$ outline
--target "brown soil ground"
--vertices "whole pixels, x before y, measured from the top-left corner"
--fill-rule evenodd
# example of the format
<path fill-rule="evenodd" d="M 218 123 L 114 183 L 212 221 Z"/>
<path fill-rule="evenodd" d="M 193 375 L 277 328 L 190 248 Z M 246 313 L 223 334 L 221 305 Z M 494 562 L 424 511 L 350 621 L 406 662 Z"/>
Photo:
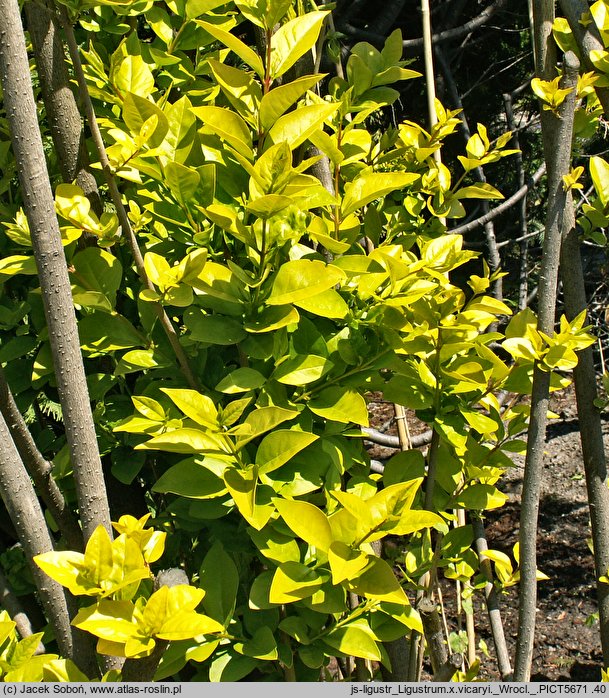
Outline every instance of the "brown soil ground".
<path fill-rule="evenodd" d="M 532 681 L 599 681 L 602 663 L 597 621 L 594 615 L 597 610 L 593 561 L 589 546 L 590 533 L 587 497 L 576 407 L 572 387 L 552 397 L 551 409 L 560 416 L 548 427 L 543 489 L 540 507 L 538 549 L 538 568 L 551 578 L 539 583 L 538 593 L 536 638 Z M 509 553 L 518 537 L 520 492 L 522 485 L 523 464 L 521 459 L 505 476 L 500 488 L 510 497 L 505 506 L 495 512 L 489 512 L 486 525 L 489 547 Z M 498 679 L 494 648 L 481 595 L 477 593 L 474 608 L 478 636 L 488 645 L 488 657 L 479 653 L 481 664 L 480 679 Z M 507 642 L 513 658 L 518 614 L 518 586 L 509 589 L 500 600 Z M 371 406 L 374 426 L 395 434 L 392 406 L 379 403 Z M 454 585 L 446 585 L 444 593 L 450 632 L 458 629 L 451 624 L 450 612 L 455 600 Z M 386 458 L 393 452 L 375 446 L 370 453 L 375 458 Z M 424 427 L 413 418 L 409 422 L 411 435 L 423 431 Z M 609 454 L 609 418 L 603 420 L 606 450 Z"/>

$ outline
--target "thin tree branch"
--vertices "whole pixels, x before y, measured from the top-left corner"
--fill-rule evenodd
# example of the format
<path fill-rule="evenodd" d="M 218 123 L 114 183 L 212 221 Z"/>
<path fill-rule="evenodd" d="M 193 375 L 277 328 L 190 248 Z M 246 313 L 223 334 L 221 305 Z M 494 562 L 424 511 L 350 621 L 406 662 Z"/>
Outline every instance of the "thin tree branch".
<path fill-rule="evenodd" d="M 507 4 L 507 0 L 495 0 L 492 4 L 485 8 L 481 13 L 471 20 L 460 26 L 434 34 L 432 40 L 434 44 L 460 39 L 486 23 L 490 18 Z M 386 38 L 384 35 L 368 30 L 361 29 L 352 25 L 349 21 L 341 21 L 337 17 L 337 23 L 340 30 L 359 39 L 368 41 L 376 46 L 382 46 Z M 423 47 L 423 37 L 403 40 L 403 49 L 408 52 L 419 53 Z"/>
<path fill-rule="evenodd" d="M 489 221 L 504 213 L 521 200 L 541 179 L 546 171 L 546 166 L 544 162 L 531 177 L 527 183 L 506 200 L 491 210 L 486 214 L 474 220 L 456 227 L 447 232 L 464 235 L 482 226 Z"/>
<path fill-rule="evenodd" d="M 93 209 L 99 215 L 103 211 L 96 180 L 88 169 L 89 163 L 80 113 L 70 85 L 70 78 L 66 64 L 63 44 L 56 28 L 52 11 L 44 5 L 29 0 L 24 6 L 28 28 L 32 43 L 37 71 L 46 112 L 46 119 L 50 129 L 63 182 L 70 183 L 75 181 L 90 201 Z"/>
<path fill-rule="evenodd" d="M 22 638 L 30 637 L 34 632 L 29 618 L 25 612 L 19 600 L 10 587 L 4 574 L 0 569 L 0 605 L 7 611 L 11 618 L 16 623 L 16 628 Z M 44 652 L 44 645 L 40 642 L 38 653 Z"/>
<path fill-rule="evenodd" d="M 63 656 L 74 659 L 78 648 L 74 642 L 66 597 L 63 587 L 51 580 L 47 576 L 33 561 L 35 555 L 53 551 L 53 544 L 39 503 L 28 475 L 10 435 L 7 424 L 0 412 L 0 494 L 16 530 L 37 588 L 39 597 L 47 617 L 53 628 L 58 645 Z"/>
<path fill-rule="evenodd" d="M 127 238 L 138 274 L 144 286 L 151 291 L 155 289 L 147 275 L 144 265 L 144 260 L 121 197 L 115 177 L 108 159 L 102 135 L 100 130 L 87 86 L 73 29 L 64 6 L 59 6 L 58 10 L 60 21 L 66 37 L 69 51 L 88 123 L 97 152 L 122 229 Z M 153 304 L 156 313 L 160 323 L 171 345 L 181 369 L 190 387 L 196 390 L 200 389 L 201 385 L 193 373 L 186 355 L 171 321 L 161 304 L 157 302 Z"/>
<path fill-rule="evenodd" d="M 383 433 L 371 428 L 365 427 L 361 429 L 366 439 L 376 444 L 390 448 L 397 449 L 401 448 L 400 437 Z M 410 436 L 410 448 L 417 448 L 429 444 L 432 436 L 432 430 L 428 430 L 420 434 Z"/>
<path fill-rule="evenodd" d="M 485 554 L 488 548 L 485 532 L 481 520 L 477 517 L 472 517 L 472 522 L 475 538 L 475 543 L 480 562 L 480 567 L 487 580 L 484 590 L 489 621 L 497 658 L 498 666 L 503 681 L 512 681 L 513 675 L 508 647 L 506 642 L 497 593 L 492 582 L 493 578 L 492 566 Z"/>
<path fill-rule="evenodd" d="M 41 497 L 45 503 L 63 535 L 69 548 L 78 551 L 83 551 L 83 541 L 82 532 L 76 520 L 72 514 L 60 490 L 52 476 L 52 466 L 39 451 L 23 418 L 16 404 L 5 377 L 4 371 L 0 367 L 0 408 L 21 458 L 36 486 Z"/>
<path fill-rule="evenodd" d="M 472 135 L 452 71 L 449 64 L 440 48 L 436 46 L 436 55 L 455 109 L 460 109 L 461 129 L 466 145 Z M 501 258 L 497 244 L 493 223 L 491 218 L 485 222 L 484 226 L 489 267 L 492 273 L 496 271 L 501 267 Z M 501 276 L 492 283 L 492 295 L 500 301 L 503 296 L 503 288 Z M 482 167 L 476 167 L 474 172 L 479 181 L 483 183 L 487 181 L 484 171 Z M 488 215 L 490 208 L 488 200 L 481 200 L 483 216 Z"/>

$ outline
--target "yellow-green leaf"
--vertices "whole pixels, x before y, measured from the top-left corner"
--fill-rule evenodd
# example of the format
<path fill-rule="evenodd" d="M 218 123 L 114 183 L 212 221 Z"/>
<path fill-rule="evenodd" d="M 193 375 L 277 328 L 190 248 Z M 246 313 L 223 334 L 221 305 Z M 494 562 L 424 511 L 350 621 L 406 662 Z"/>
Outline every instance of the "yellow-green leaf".
<path fill-rule="evenodd" d="M 274 503 L 280 514 L 290 529 L 298 536 L 308 543 L 325 552 L 328 550 L 333 541 L 332 531 L 326 515 L 319 508 L 312 504 L 304 501 L 275 499 Z"/>

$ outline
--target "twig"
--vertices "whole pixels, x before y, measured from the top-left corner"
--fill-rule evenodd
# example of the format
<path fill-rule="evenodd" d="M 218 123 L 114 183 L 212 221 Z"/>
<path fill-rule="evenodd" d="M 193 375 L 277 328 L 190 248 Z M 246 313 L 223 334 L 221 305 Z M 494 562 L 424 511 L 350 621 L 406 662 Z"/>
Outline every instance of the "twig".
<path fill-rule="evenodd" d="M 483 25 L 497 12 L 507 4 L 507 0 L 497 0 L 484 9 L 481 13 L 471 20 L 458 27 L 443 31 L 433 35 L 432 40 L 434 44 L 460 39 Z M 352 25 L 347 21 L 342 21 L 338 18 L 337 23 L 341 31 L 367 41 L 378 46 L 382 46 L 386 37 L 379 33 L 361 29 Z M 404 51 L 421 51 L 424 41 L 422 36 L 418 38 L 402 40 Z"/>
<path fill-rule="evenodd" d="M 493 575 L 491 563 L 485 554 L 488 549 L 484 527 L 479 517 L 475 516 L 472 520 L 475 538 L 475 543 L 480 562 L 480 567 L 487 580 L 484 590 L 489 621 L 497 658 L 498 666 L 503 681 L 512 681 L 513 674 L 500 611 L 497 593 L 493 584 Z"/>
<path fill-rule="evenodd" d="M 86 81 L 73 28 L 68 18 L 66 8 L 62 5 L 57 8 L 61 24 L 65 34 L 72 63 L 85 113 L 100 162 L 122 229 L 127 238 L 138 274 L 144 286 L 151 291 L 155 288 L 146 274 L 143 258 L 121 197 L 115 177 L 108 159 L 103 138 L 97 120 Z M 170 319 L 161 304 L 157 302 L 153 304 L 160 323 L 167 336 L 182 371 L 190 387 L 198 391 L 202 387 L 191 369 L 188 359 Z"/>
<path fill-rule="evenodd" d="M 466 144 L 469 140 L 472 134 L 463 108 L 462 101 L 458 91 L 452 70 L 441 49 L 436 46 L 436 55 L 453 102 L 453 108 L 460 109 L 461 131 Z M 486 221 L 484 225 L 489 267 L 492 273 L 496 271 L 501 267 L 501 261 L 492 219 Z M 492 284 L 492 295 L 500 301 L 503 296 L 502 278 L 498 277 Z M 483 183 L 487 181 L 484 171 L 482 167 L 476 167 L 474 172 L 479 181 Z M 483 215 L 488 215 L 490 209 L 488 200 L 481 200 Z"/>
<path fill-rule="evenodd" d="M 528 228 L 526 211 L 527 203 L 526 195 L 520 200 L 519 211 L 520 235 L 518 239 L 520 243 L 519 274 L 519 285 L 518 306 L 519 310 L 525 309 L 528 293 Z M 518 133 L 515 128 L 516 125 L 513 112 L 512 95 L 505 93 L 503 97 L 508 128 L 512 131 L 512 138 L 514 147 L 517 151 L 516 156 L 516 161 L 518 168 L 518 184 L 521 189 L 525 184 L 525 178 L 523 162 Z"/>
<path fill-rule="evenodd" d="M 15 528 L 27 559 L 37 588 L 42 605 L 54 631 L 61 652 L 64 657 L 74 658 L 77 647 L 73 640 L 73 631 L 71 627 L 65 591 L 59 584 L 49 579 L 45 573 L 32 561 L 36 555 L 52 551 L 53 545 L 41 508 L 26 470 L 14 444 L 3 416 L 0 413 L 0 494 Z"/>
<path fill-rule="evenodd" d="M 397 449 L 401 449 L 401 444 L 399 436 L 395 436 L 383 433 L 373 428 L 363 427 L 362 431 L 365 435 L 366 439 L 377 444 L 390 448 Z M 418 435 L 410 435 L 409 441 L 410 443 L 410 448 L 416 448 L 427 445 L 431 442 L 432 434 L 432 430 L 428 430 Z"/>
<path fill-rule="evenodd" d="M 33 633 L 32 625 L 29 618 L 20 604 L 19 600 L 10 587 L 4 574 L 0 569 L 0 603 L 4 609 L 8 612 L 11 618 L 16 623 L 16 628 L 22 638 L 30 637 Z M 41 642 L 36 653 L 41 653 L 45 652 L 43 643 Z"/>
<path fill-rule="evenodd" d="M 528 182 L 511 196 L 493 209 L 487 214 L 467 223 L 461 225 L 448 231 L 450 233 L 459 234 L 463 235 L 472 231 L 482 226 L 487 222 L 495 218 L 508 210 L 525 196 L 541 179 L 546 171 L 546 165 L 544 162 L 531 177 Z"/>

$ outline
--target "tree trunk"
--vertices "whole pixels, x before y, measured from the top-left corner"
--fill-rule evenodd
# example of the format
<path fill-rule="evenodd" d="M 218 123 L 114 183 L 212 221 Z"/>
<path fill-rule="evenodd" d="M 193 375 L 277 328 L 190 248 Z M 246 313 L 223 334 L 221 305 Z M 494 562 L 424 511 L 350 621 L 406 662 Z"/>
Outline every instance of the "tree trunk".
<path fill-rule="evenodd" d="M 520 525 L 520 570 L 521 574 L 518 630 L 514 674 L 514 681 L 529 681 L 533 654 L 537 592 L 537 561 L 536 556 L 538 515 L 549 398 L 550 372 L 542 370 L 537 363 L 534 372 L 527 450 L 523 483 Z M 551 337 L 554 331 L 556 295 L 561 239 L 570 221 L 563 216 L 570 197 L 563 187 L 563 177 L 570 169 L 573 118 L 576 94 L 573 89 L 561 105 L 560 116 L 549 115 L 542 123 L 542 127 L 550 126 L 543 135 L 548 169 L 548 205 L 539 286 L 538 329 Z M 577 81 L 579 65 L 576 55 L 570 52 L 565 57 L 565 74 L 561 84 L 561 88 L 575 88 Z"/>
<path fill-rule="evenodd" d="M 65 183 L 76 182 L 90 201 L 95 212 L 99 215 L 103 209 L 95 179 L 88 169 L 88 156 L 85 145 L 81 117 L 74 94 L 71 89 L 63 45 L 55 24 L 52 12 L 41 4 L 35 4 L 30 0 L 24 5 L 27 21 L 27 27 L 30 35 L 47 118 L 62 177 Z"/>
<path fill-rule="evenodd" d="M 592 346 L 578 353 L 579 362 L 574 371 L 574 379 L 589 506 L 593 543 L 600 628 L 600 636 L 603 654 L 603 666 L 609 666 L 609 585 L 598 581 L 601 576 L 606 575 L 609 568 L 609 499 L 608 478 L 600 412 L 593 402 L 598 396 Z M 580 253 L 580 243 L 574 221 L 570 231 L 564 240 L 561 258 L 561 275 L 566 313 L 570 320 L 587 307 L 587 302 Z"/>
<path fill-rule="evenodd" d="M 82 533 L 76 520 L 72 515 L 59 488 L 52 476 L 52 466 L 40 453 L 16 404 L 5 377 L 4 372 L 0 367 L 0 408 L 11 434 L 14 443 L 26 468 L 48 509 L 65 538 L 68 547 L 77 551 L 83 551 Z"/>
<path fill-rule="evenodd" d="M 56 378 L 73 469 L 79 508 L 85 537 L 89 537 L 100 523 L 111 533 L 110 517 L 96 435 L 87 388 L 66 262 L 62 246 L 37 118 L 23 30 L 17 0 L 0 0 L 0 14 L 3 19 L 0 31 L 0 72 L 13 149 L 17 164 L 39 277 Z"/>
<path fill-rule="evenodd" d="M 54 550 L 53 545 L 42 511 L 30 480 L 11 437 L 3 416 L 0 413 L 0 494 L 16 530 L 30 567 L 46 615 L 54 631 L 59 648 L 64 657 L 74 658 L 75 647 L 71 629 L 67 602 L 63 587 L 51 580 L 47 576 L 33 561 L 33 556 Z"/>

